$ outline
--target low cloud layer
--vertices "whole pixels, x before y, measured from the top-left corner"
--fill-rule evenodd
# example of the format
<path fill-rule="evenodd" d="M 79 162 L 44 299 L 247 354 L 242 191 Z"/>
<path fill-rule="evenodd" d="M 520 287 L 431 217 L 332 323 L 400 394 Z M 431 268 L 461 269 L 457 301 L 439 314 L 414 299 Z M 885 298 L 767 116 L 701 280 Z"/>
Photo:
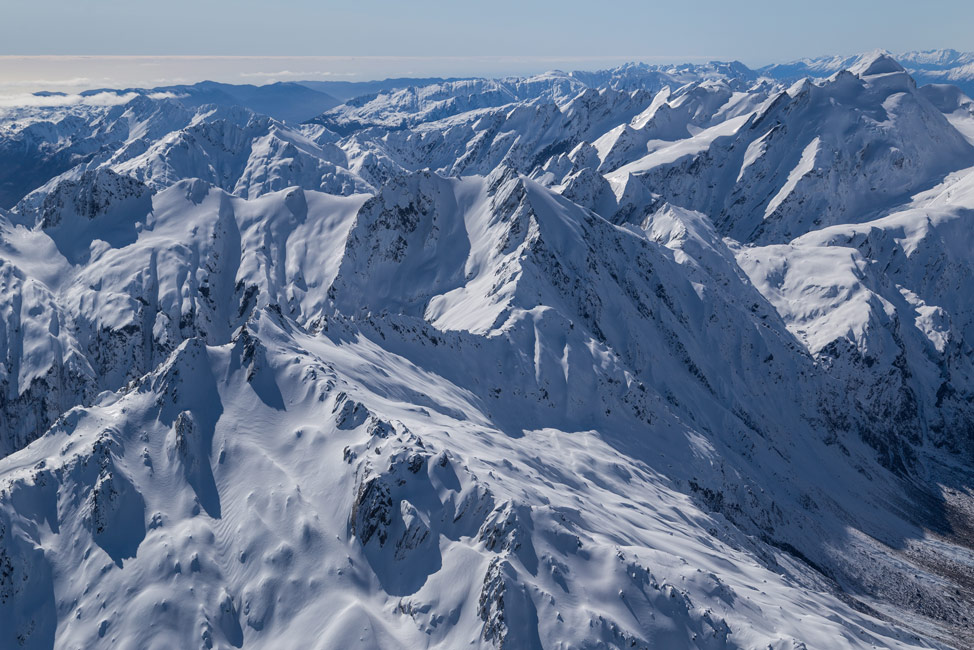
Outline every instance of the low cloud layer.
<path fill-rule="evenodd" d="M 125 104 L 139 95 L 133 92 L 125 93 L 101 92 L 90 95 L 71 94 L 41 95 L 26 93 L 7 95 L 0 95 L 0 108 L 40 107 L 41 108 L 85 105 L 90 106 L 111 106 Z M 156 99 L 174 98 L 178 96 L 173 93 L 150 93 L 148 97 Z"/>

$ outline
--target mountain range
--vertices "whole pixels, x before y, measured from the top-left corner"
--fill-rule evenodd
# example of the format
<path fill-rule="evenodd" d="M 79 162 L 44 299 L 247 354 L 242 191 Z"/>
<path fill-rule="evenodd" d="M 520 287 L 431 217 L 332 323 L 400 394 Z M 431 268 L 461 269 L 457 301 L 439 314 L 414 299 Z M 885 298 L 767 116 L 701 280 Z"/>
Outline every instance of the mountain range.
<path fill-rule="evenodd" d="M 219 84 L 100 91 L 123 101 L 0 108 L 0 648 L 253 648 L 966 648 L 974 644 L 974 341 L 974 107 L 969 95 L 972 55 L 946 51 L 815 59 L 752 70 L 737 62 L 617 68 L 510 78 L 287 83 L 260 87 Z"/>

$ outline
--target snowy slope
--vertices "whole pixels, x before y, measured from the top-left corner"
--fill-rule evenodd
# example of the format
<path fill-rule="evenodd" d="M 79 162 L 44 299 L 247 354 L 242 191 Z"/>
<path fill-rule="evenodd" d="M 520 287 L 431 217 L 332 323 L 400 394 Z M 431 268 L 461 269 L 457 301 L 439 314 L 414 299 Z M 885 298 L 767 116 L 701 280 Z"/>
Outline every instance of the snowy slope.
<path fill-rule="evenodd" d="M 940 49 L 897 53 L 891 55 L 906 68 L 919 84 L 953 84 L 969 94 L 974 93 L 974 52 L 960 52 L 950 49 Z M 826 77 L 839 70 L 854 66 L 859 56 L 826 56 L 814 58 L 809 58 L 785 64 L 774 64 L 760 68 L 758 72 L 781 80 L 793 80 L 807 76 L 816 77 Z"/>
<path fill-rule="evenodd" d="M 525 78 L 437 80 L 407 80 L 407 85 L 395 83 L 387 89 L 383 87 L 376 92 L 369 92 L 375 84 L 363 84 L 365 92 L 312 120 L 340 133 L 376 126 L 391 128 L 416 125 L 480 108 L 497 107 L 517 101 L 544 100 L 563 105 L 584 90 L 650 91 L 655 92 L 667 86 L 676 88 L 691 83 L 724 81 L 744 90 L 758 75 L 739 62 L 726 63 L 712 62 L 704 65 L 650 65 L 633 63 L 610 69 L 593 72 L 581 71 L 564 72 L 556 70 Z M 418 85 L 415 81 L 428 81 Z"/>
<path fill-rule="evenodd" d="M 899 64 L 885 55 L 877 55 L 819 82 L 802 81 L 768 99 L 756 112 L 727 120 L 617 169 L 614 178 L 634 172 L 666 199 L 710 214 L 720 230 L 742 242 L 783 242 L 817 227 L 858 220 L 903 201 L 911 192 L 932 186 L 947 172 L 974 164 L 974 148 L 926 98 Z"/>
<path fill-rule="evenodd" d="M 875 54 L 823 79 L 781 86 L 734 63 L 547 74 L 523 79 L 445 81 L 379 92 L 332 109 L 315 124 L 294 126 L 235 106 L 192 106 L 144 94 L 118 106 L 15 109 L 0 119 L 1 142 L 24 144 L 32 181 L 10 183 L 17 205 L 0 220 L 0 647 L 627 648 L 964 648 L 973 643 L 974 306 L 965 285 L 974 270 L 970 220 L 974 214 L 974 119 L 968 97 L 944 85 L 920 88 L 891 57 Z"/>

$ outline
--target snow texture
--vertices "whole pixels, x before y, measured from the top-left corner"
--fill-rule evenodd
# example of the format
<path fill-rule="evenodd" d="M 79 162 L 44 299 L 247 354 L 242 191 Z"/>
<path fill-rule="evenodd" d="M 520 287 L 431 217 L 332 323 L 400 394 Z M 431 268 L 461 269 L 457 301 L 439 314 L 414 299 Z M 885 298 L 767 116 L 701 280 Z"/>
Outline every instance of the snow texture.
<path fill-rule="evenodd" d="M 263 88 L 198 85 L 181 98 L 141 90 L 126 104 L 6 108 L 0 116 L 0 532 L 0 648 L 773 648 L 966 648 L 974 644 L 974 298 L 974 103 L 951 83 L 965 55 L 947 51 L 896 58 L 882 52 L 752 71 L 737 63 L 623 68 L 503 79 L 390 83 L 342 103 L 283 84 Z M 938 81 L 917 87 L 917 68 Z"/>

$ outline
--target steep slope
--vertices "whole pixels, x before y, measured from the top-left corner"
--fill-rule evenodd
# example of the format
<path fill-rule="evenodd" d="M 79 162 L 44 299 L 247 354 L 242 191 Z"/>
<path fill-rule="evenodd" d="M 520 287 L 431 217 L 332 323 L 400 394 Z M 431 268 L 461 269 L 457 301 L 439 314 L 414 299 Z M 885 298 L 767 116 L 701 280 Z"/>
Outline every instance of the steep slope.
<path fill-rule="evenodd" d="M 660 484 L 652 470 L 622 470 L 630 462 L 590 432 L 533 431 L 515 439 L 490 427 L 458 388 L 388 353 L 368 339 L 342 342 L 352 331 L 336 325 L 328 336 L 304 338 L 266 313 L 254 319 L 228 344 L 213 349 L 190 339 L 162 366 L 123 395 L 113 396 L 70 421 L 71 433 L 54 431 L 12 467 L 6 459 L 4 500 L 48 504 L 34 515 L 17 514 L 5 529 L 5 558 L 12 567 L 6 635 L 26 647 L 47 645 L 53 636 L 91 645 L 271 647 L 283 638 L 324 648 L 399 647 L 403 644 L 543 647 L 571 635 L 575 643 L 590 646 L 667 647 L 795 647 L 844 637 L 849 647 L 913 647 L 916 639 L 884 631 L 833 598 L 797 589 L 789 578 L 759 566 L 730 544 L 747 542 L 728 531 L 728 542 L 701 540 L 689 532 L 698 526 L 724 526 Z M 29 606 L 29 598 L 48 589 L 64 594 L 70 617 Z M 391 397 L 420 381 L 428 400 L 422 412 Z M 139 574 L 139 594 L 125 598 L 129 575 Z M 804 600 L 802 620 L 790 614 L 792 598 Z M 39 542 L 51 550 L 39 556 L 28 551 Z M 79 563 L 92 571 L 76 582 Z M 144 530 L 128 523 L 141 513 Z M 552 462 L 554 448 L 567 462 Z M 376 374 L 376 361 L 390 374 Z"/>
<path fill-rule="evenodd" d="M 102 161 L 123 145 L 142 148 L 170 131 L 187 126 L 193 115 L 177 102 L 163 98 L 135 97 L 124 105 L 104 107 L 81 104 L 64 108 L 38 107 L 1 109 L 0 118 L 0 207 L 12 207 L 28 193 L 55 177 L 74 168 Z"/>
<path fill-rule="evenodd" d="M 814 228 L 868 218 L 903 201 L 910 193 L 936 185 L 947 172 L 974 164 L 974 148 L 916 88 L 914 82 L 894 60 L 880 54 L 817 84 L 805 80 L 778 94 L 753 114 L 728 120 L 620 168 L 610 176 L 616 179 L 633 172 L 668 201 L 709 214 L 721 231 L 742 242 L 785 242 Z"/>
<path fill-rule="evenodd" d="M 950 49 L 915 51 L 894 54 L 890 55 L 901 63 L 917 81 L 920 85 L 933 84 L 952 84 L 968 94 L 974 93 L 974 53 L 957 51 Z M 864 56 L 873 56 L 871 54 L 854 56 L 830 56 L 806 59 L 784 64 L 774 64 L 760 68 L 758 72 L 780 80 L 792 81 L 806 76 L 817 77 L 826 77 L 839 70 L 851 68 Z"/>
<path fill-rule="evenodd" d="M 190 178 L 201 178 L 232 193 L 246 197 L 254 197 L 296 185 L 309 189 L 338 194 L 350 194 L 367 189 L 368 185 L 346 170 L 347 161 L 343 152 L 332 144 L 320 144 L 268 118 L 233 110 L 230 114 L 209 116 L 156 142 L 146 151 L 135 157 L 117 156 L 109 162 L 115 170 L 143 181 L 156 188 L 163 188 L 178 180 Z"/>
<path fill-rule="evenodd" d="M 112 396 L 104 394 L 8 462 L 32 468 L 29 449 L 60 449 L 57 430 L 75 437 L 92 417 L 92 451 L 54 461 L 53 493 L 79 495 L 47 543 L 27 520 L 19 520 L 20 542 L 58 545 L 89 536 L 117 580 L 148 579 L 140 566 L 195 529 L 186 557 L 156 576 L 166 584 L 188 568 L 203 609 L 173 614 L 187 623 L 155 641 L 239 643 L 273 638 L 278 625 L 297 626 L 300 610 L 273 616 L 266 603 L 277 600 L 245 558 L 277 556 L 307 581 L 305 602 L 315 593 L 309 555 L 268 535 L 233 512 L 235 480 L 220 467 L 236 457 L 251 480 L 267 471 L 250 464 L 266 452 L 236 450 L 242 426 L 294 432 L 330 412 L 337 431 L 364 431 L 368 437 L 328 442 L 338 468 L 340 441 L 347 468 L 327 473 L 336 483 L 288 479 L 294 490 L 349 494 L 338 511 L 308 510 L 322 521 L 296 534 L 313 542 L 332 530 L 354 548 L 370 581 L 359 587 L 374 598 L 399 598 L 397 623 L 388 622 L 381 601 L 335 618 L 327 638 L 343 643 L 358 619 L 375 631 L 365 645 L 382 645 L 456 615 L 459 603 L 482 602 L 445 627 L 438 643 L 453 645 L 460 639 L 533 647 L 554 641 L 559 624 L 592 631 L 591 642 L 697 645 L 692 637 L 713 638 L 717 647 L 748 645 L 751 633 L 774 643 L 780 625 L 745 633 L 729 608 L 718 617 L 693 610 L 695 587 L 668 588 L 653 572 L 645 580 L 663 595 L 683 593 L 684 606 L 660 610 L 652 591 L 600 613 L 586 608 L 625 588 L 634 559 L 659 542 L 604 543 L 617 536 L 583 509 L 572 515 L 524 492 L 517 469 L 483 466 L 433 502 L 425 482 L 412 483 L 414 459 L 441 449 L 468 463 L 486 452 L 464 450 L 487 431 L 509 442 L 503 455 L 539 472 L 571 475 L 556 460 L 532 461 L 529 431 L 546 431 L 541 440 L 591 430 L 594 458 L 628 457 L 616 485 L 601 472 L 590 475 L 591 489 L 629 496 L 638 466 L 665 478 L 660 499 L 686 503 L 687 493 L 718 514 L 718 539 L 734 540 L 730 522 L 765 541 L 732 543 L 764 567 L 782 570 L 805 587 L 828 590 L 819 577 L 774 550 L 775 545 L 830 568 L 837 585 L 889 601 L 889 581 L 861 585 L 860 567 L 839 564 L 835 549 L 852 523 L 872 535 L 893 525 L 862 510 L 899 492 L 894 479 L 865 483 L 844 454 L 877 473 L 873 452 L 840 429 L 823 429 L 823 407 L 839 409 L 837 387 L 819 373 L 735 266 L 733 257 L 705 221 L 679 211 L 659 213 L 641 232 L 621 229 L 502 168 L 489 178 L 458 181 L 421 173 L 396 180 L 349 218 L 334 221 L 335 208 L 314 211 L 306 193 L 271 194 L 252 205 L 197 183 L 181 183 L 154 198 L 152 216 L 135 242 L 105 249 L 82 269 L 65 311 L 107 342 L 114 331 L 144 342 L 137 357 L 105 357 L 106 343 L 87 348 L 101 364 L 95 375 L 123 386 L 136 368 L 157 368 Z M 58 629 L 70 638 L 144 638 L 130 626 L 158 605 L 124 605 L 97 596 L 88 606 L 116 613 Z M 305 277 L 317 264 L 300 257 L 303 227 L 314 213 L 344 251 L 321 251 L 322 259 L 341 260 L 320 278 Z M 77 599 L 58 564 L 20 559 L 13 572 L 52 582 L 59 597 Z M 473 542 L 480 568 L 450 604 L 443 596 Z M 916 585 L 944 618 L 955 610 L 937 597 L 941 576 L 925 572 Z M 177 471 L 181 503 L 155 501 L 157 481 Z M 583 577 L 614 556 L 620 575 L 602 587 Z M 31 620 L 45 615 L 23 603 L 37 592 L 24 586 L 10 592 Z M 832 478 L 824 512 L 799 504 L 822 499 L 822 470 Z M 825 606 L 854 627 L 852 610 L 823 594 Z M 365 462 L 366 453 L 403 459 L 403 465 Z M 519 594 L 524 604 L 507 611 L 501 594 Z M 890 560 L 877 566 L 904 576 L 907 570 Z M 641 621 L 666 611 L 665 628 Z M 803 391 L 779 380 L 807 376 Z M 271 478 L 297 462 L 280 457 Z M 562 601 L 552 589 L 591 596 Z M 256 393 L 256 400 L 236 395 L 234 386 Z M 662 556 L 662 566 L 680 566 L 679 558 Z M 143 517 L 145 532 L 124 522 Z M 721 571 L 700 586 L 726 581 Z M 457 512 L 479 512 L 468 524 Z M 376 406 L 355 405 L 351 393 Z"/>
<path fill-rule="evenodd" d="M 550 101 L 564 100 L 585 89 L 584 85 L 563 74 L 551 74 L 527 79 L 514 78 L 499 80 L 472 79 L 447 82 L 418 87 L 414 86 L 358 97 L 312 120 L 336 132 L 346 134 L 366 127 L 379 127 L 398 129 L 444 118 L 474 110 L 506 105 L 518 101 L 544 99 Z"/>
<path fill-rule="evenodd" d="M 559 648 L 959 648 L 971 645 L 974 415 L 974 308 L 963 287 L 972 270 L 969 220 L 974 213 L 974 149 L 964 135 L 973 121 L 966 96 L 944 86 L 918 88 L 896 60 L 877 54 L 823 80 L 780 87 L 737 64 L 630 66 L 594 73 L 551 73 L 523 79 L 449 81 L 397 90 L 395 85 L 327 112 L 324 124 L 292 126 L 238 107 L 187 107 L 144 95 L 123 106 L 19 110 L 2 125 L 6 134 L 35 133 L 27 158 L 61 148 L 78 154 L 0 219 L 0 647 L 74 647 Z"/>
<path fill-rule="evenodd" d="M 410 127 L 473 110 L 500 106 L 516 102 L 539 100 L 563 105 L 585 90 L 613 90 L 631 93 L 638 91 L 654 93 L 666 87 L 678 88 L 690 83 L 721 82 L 731 85 L 736 90 L 744 90 L 757 79 L 757 75 L 741 63 L 712 62 L 708 64 L 652 65 L 633 63 L 597 72 L 577 71 L 567 72 L 553 71 L 525 78 L 436 80 L 404 80 L 409 81 L 429 81 L 434 83 L 408 83 L 405 87 L 395 82 L 387 90 L 382 83 L 378 92 L 370 92 L 375 84 L 362 84 L 367 87 L 362 94 L 312 120 L 340 133 L 348 134 L 360 129 L 378 126 L 393 129 Z"/>
<path fill-rule="evenodd" d="M 50 179 L 23 199 L 14 209 L 23 215 L 40 208 L 42 203 L 64 182 L 77 182 L 79 177 L 92 171 L 108 170 L 142 182 L 155 192 L 186 179 L 203 179 L 236 195 L 253 198 L 296 185 L 307 189 L 347 195 L 372 189 L 368 183 L 346 168 L 349 163 L 343 151 L 330 141 L 329 135 L 319 129 L 306 132 L 291 129 L 276 121 L 239 108 L 221 109 L 210 106 L 193 115 L 178 113 L 176 119 L 168 112 L 156 111 L 138 123 L 128 110 L 116 118 L 127 123 L 122 134 L 111 147 L 105 146 L 98 156 Z"/>
<path fill-rule="evenodd" d="M 739 249 L 738 255 L 747 272 L 810 351 L 830 364 L 849 365 L 842 374 L 853 377 L 863 393 L 860 400 L 885 420 L 890 412 L 906 437 L 924 438 L 936 447 L 949 447 L 968 455 L 974 447 L 967 389 L 974 374 L 969 338 L 974 333 L 971 306 L 961 286 L 972 264 L 968 249 L 974 178 L 968 169 L 948 179 L 945 184 L 918 196 L 906 209 L 864 224 L 835 226 L 806 234 L 786 245 Z"/>
<path fill-rule="evenodd" d="M 777 518 L 770 500 L 741 501 L 744 471 L 726 486 L 710 465 L 719 457 L 726 472 L 742 461 L 769 468 L 772 456 L 740 441 L 759 433 L 720 407 L 736 404 L 731 383 L 719 385 L 700 349 L 686 347 L 694 337 L 729 337 L 728 349 L 755 346 L 736 337 L 753 336 L 785 360 L 790 350 L 776 326 L 748 335 L 743 323 L 691 333 L 684 310 L 706 305 L 742 320 L 750 311 L 724 302 L 737 291 L 696 293 L 660 245 L 611 225 L 506 172 L 475 187 L 422 174 L 379 197 L 386 210 L 364 206 L 353 224 L 332 287 L 338 309 L 358 295 L 378 302 L 358 305 L 390 315 L 318 318 L 309 337 L 278 307 L 260 308 L 223 344 L 208 348 L 198 336 L 181 343 L 156 369 L 115 395 L 104 395 L 88 410 L 76 410 L 36 444 L 4 461 L 10 499 L 36 504 L 54 498 L 57 524 L 22 513 L 10 523 L 11 611 L 23 611 L 10 629 L 29 643 L 45 644 L 45 612 L 28 605 L 47 581 L 76 614 L 59 620 L 57 634 L 91 643 L 236 645 L 273 642 L 286 628 L 293 639 L 323 637 L 330 648 L 359 640 L 367 648 L 427 637 L 446 647 L 462 642 L 538 647 L 558 640 L 564 625 L 594 644 L 734 647 L 815 639 L 777 615 L 758 628 L 737 623 L 739 590 L 760 575 L 770 583 L 749 607 L 767 608 L 802 594 L 768 569 L 722 570 L 727 554 L 746 553 L 754 560 L 814 585 L 810 571 L 746 542 L 717 518 L 709 523 L 726 542 L 702 542 L 677 522 L 704 515 L 673 487 L 690 483 L 703 493 L 723 494 L 727 513 L 739 511 L 740 525 L 765 526 Z M 484 337 L 433 329 L 403 306 L 345 281 L 352 265 L 381 286 L 381 264 L 392 264 L 433 296 L 451 287 L 442 274 L 417 275 L 418 268 L 454 265 L 433 246 L 437 229 L 445 246 L 481 228 L 479 219 L 464 220 L 463 232 L 436 226 L 456 221 L 447 208 L 473 190 L 494 200 L 489 212 L 504 218 L 497 226 L 513 249 L 506 260 L 486 261 L 484 271 L 506 262 L 517 267 L 499 335 Z M 897 644 L 833 597 L 822 594 L 818 602 L 846 627 L 860 627 L 864 643 Z M 720 273 L 728 259 L 703 232 L 704 248 L 679 245 L 707 262 L 693 273 Z M 568 444 L 573 461 L 605 468 L 577 478 L 546 450 Z M 527 490 L 522 475 L 573 487 L 566 500 Z M 128 603 L 110 596 L 138 574 L 142 596 Z M 147 630 L 143 621 L 161 606 L 167 601 L 165 631 Z M 412 236 L 388 253 L 376 228 Z M 628 515 L 629 495 L 646 489 L 659 496 Z M 79 561 L 103 577 L 71 584 Z M 166 236 L 166 219 L 161 217 L 139 249 Z M 644 322 L 644 349 L 633 333 L 608 328 Z M 28 561 L 30 543 L 63 549 Z M 609 519 L 590 508 L 609 499 L 619 513 Z M 838 449 L 812 442 L 814 453 L 835 462 Z M 779 453 L 791 455 L 798 438 L 773 442 Z M 707 443 L 693 432 L 731 427 Z M 669 338 L 667 327 L 683 327 L 685 344 Z M 564 336 L 561 364 L 546 360 Z M 523 356 L 526 335 L 535 337 L 534 356 Z M 179 593 L 194 594 L 185 610 L 172 599 Z M 629 292 L 609 291 L 625 272 Z M 632 521 L 661 522 L 637 533 Z M 333 579 L 353 590 L 320 589 Z M 598 296 L 629 296 L 601 307 Z M 634 310 L 628 317 L 609 319 L 615 309 Z M 315 558 L 346 556 L 334 567 Z M 614 264 L 636 258 L 628 273 Z M 592 412 L 593 393 L 606 406 Z M 666 467 L 663 484 L 649 478 Z M 235 490 L 246 475 L 249 493 Z M 761 365 L 763 353 L 742 359 Z M 709 600 L 715 588 L 726 605 Z M 710 406 L 693 398 L 709 392 Z M 453 317 L 448 303 L 437 318 Z M 708 597 L 707 611 L 692 603 Z M 210 321 L 197 315 L 198 332 Z M 779 489 L 773 503 L 788 501 Z M 405 196 L 418 205 L 396 204 Z"/>
<path fill-rule="evenodd" d="M 79 403 L 86 403 L 100 390 L 115 390 L 152 369 L 188 336 L 200 335 L 213 342 L 225 341 L 251 307 L 273 295 L 273 302 L 318 310 L 323 298 L 315 289 L 331 282 L 349 216 L 366 197 L 343 198 L 293 189 L 247 203 L 198 181 L 185 181 L 151 197 L 145 186 L 109 171 L 87 172 L 79 182 L 63 182 L 30 220 L 33 230 L 4 220 L 2 263 L 8 276 L 5 381 L 3 450 L 8 454 L 43 433 L 59 413 Z M 326 238 L 334 243 L 308 244 Z"/>

